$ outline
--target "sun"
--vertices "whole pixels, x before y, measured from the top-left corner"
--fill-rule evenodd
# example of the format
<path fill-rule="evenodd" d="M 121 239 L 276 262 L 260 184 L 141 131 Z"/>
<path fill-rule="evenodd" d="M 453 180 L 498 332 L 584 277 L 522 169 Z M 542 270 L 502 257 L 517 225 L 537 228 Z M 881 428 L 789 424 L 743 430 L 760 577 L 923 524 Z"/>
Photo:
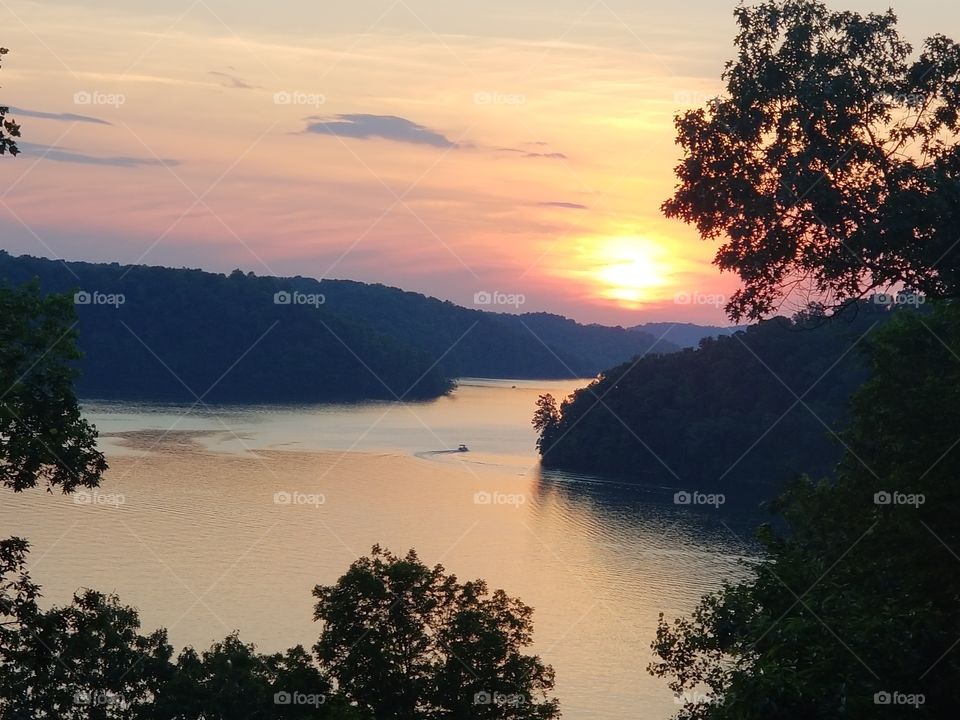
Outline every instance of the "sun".
<path fill-rule="evenodd" d="M 657 290 L 669 284 L 670 267 L 658 245 L 645 237 L 616 237 L 597 240 L 591 249 L 593 270 L 592 278 L 601 296 L 631 307 L 656 299 Z"/>

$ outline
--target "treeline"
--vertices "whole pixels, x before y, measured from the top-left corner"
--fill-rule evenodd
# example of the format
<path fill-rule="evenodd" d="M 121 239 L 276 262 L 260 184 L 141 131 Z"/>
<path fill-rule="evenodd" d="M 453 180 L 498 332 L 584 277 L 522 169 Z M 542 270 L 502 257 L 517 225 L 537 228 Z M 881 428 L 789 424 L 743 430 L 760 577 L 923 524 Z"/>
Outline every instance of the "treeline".
<path fill-rule="evenodd" d="M 77 387 L 81 397 L 196 402 L 306 402 L 435 397 L 452 389 L 451 378 L 462 376 L 536 378 L 592 377 L 602 368 L 647 351 L 656 341 L 651 335 L 582 324 L 547 314 L 510 315 L 477 311 L 390 287 L 347 281 L 262 277 L 235 271 L 228 276 L 196 270 L 54 261 L 26 256 L 14 257 L 0 250 L 0 279 L 17 285 L 38 277 L 43 292 L 77 294 L 82 372 Z M 659 343 L 657 351 L 677 349 L 668 343 Z"/>
<path fill-rule="evenodd" d="M 849 397 L 868 377 L 868 367 L 857 343 L 877 325 L 885 323 L 891 315 L 886 306 L 863 302 L 834 318 L 805 314 L 793 318 L 777 317 L 728 336 L 702 339 L 699 348 L 662 356 L 653 355 L 615 367 L 556 406 L 552 398 L 542 399 L 536 422 L 540 431 L 539 447 L 545 467 L 623 476 L 647 482 L 685 487 L 713 488 L 738 484 L 777 485 L 802 471 L 817 476 L 830 472 L 844 449 L 836 434 L 846 426 Z"/>
<path fill-rule="evenodd" d="M 164 628 L 143 634 L 138 612 L 115 596 L 87 589 L 78 591 L 68 605 L 42 609 L 37 602 L 39 591 L 26 570 L 28 543 L 17 537 L 0 540 L 0 719 L 9 720 L 32 718 L 146 720 L 278 720 L 282 719 L 349 720 L 437 720 L 454 717 L 469 720 L 551 720 L 559 717 L 559 703 L 552 695 L 554 670 L 535 655 L 522 654 L 532 637 L 531 608 L 478 580 L 462 583 L 439 566 L 427 567 L 413 551 L 401 557 L 375 546 L 369 556 L 358 559 L 335 584 L 315 587 L 315 619 L 322 622 L 319 638 L 310 651 L 299 644 L 279 653 L 262 653 L 235 633 L 199 652 L 190 646 L 175 654 Z"/>

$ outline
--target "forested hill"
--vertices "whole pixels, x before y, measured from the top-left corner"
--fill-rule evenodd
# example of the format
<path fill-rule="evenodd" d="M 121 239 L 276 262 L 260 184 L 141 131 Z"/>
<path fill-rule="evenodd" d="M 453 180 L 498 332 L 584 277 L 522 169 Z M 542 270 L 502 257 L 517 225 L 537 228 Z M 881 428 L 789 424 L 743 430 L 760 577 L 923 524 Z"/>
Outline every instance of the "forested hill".
<path fill-rule="evenodd" d="M 26 256 L 14 257 L 0 250 L 0 280 L 19 284 L 36 277 L 45 292 L 78 292 L 79 344 L 84 356 L 77 392 L 87 398 L 132 398 L 149 400 L 227 402 L 311 402 L 365 399 L 422 399 L 444 394 L 457 376 L 537 378 L 585 377 L 644 352 L 654 345 L 659 353 L 678 349 L 647 334 L 612 328 L 579 325 L 564 318 L 542 314 L 512 315 L 477 311 L 394 288 L 349 281 L 262 277 L 236 271 L 228 276 L 198 270 L 56 261 Z"/>
<path fill-rule="evenodd" d="M 776 485 L 802 471 L 817 476 L 831 471 L 844 449 L 834 434 L 845 427 L 848 399 L 867 376 L 867 364 L 855 344 L 873 325 L 886 322 L 890 315 L 883 307 L 865 303 L 847 316 L 829 322 L 775 318 L 731 335 L 704 339 L 698 348 L 663 356 L 651 356 L 615 367 L 561 405 L 560 421 L 543 431 L 540 442 L 544 466 L 627 477 L 648 482 L 695 489 L 725 487 L 739 483 Z"/>
<path fill-rule="evenodd" d="M 735 326 L 706 326 L 689 323 L 659 322 L 651 322 L 628 328 L 628 330 L 646 332 L 677 345 L 682 348 L 696 348 L 702 339 L 710 337 L 716 337 L 724 335 L 729 335 L 740 329 Z"/>
<path fill-rule="evenodd" d="M 379 331 L 396 336 L 437 357 L 442 357 L 441 367 L 451 377 L 552 378 L 593 377 L 606 368 L 649 351 L 667 353 L 679 350 L 679 346 L 647 333 L 637 333 L 618 327 L 580 324 L 561 316 L 544 313 L 509 314 L 468 309 L 453 303 L 383 285 L 341 280 L 324 280 L 298 277 L 283 281 L 303 293 L 324 293 L 330 311 L 356 319 Z"/>

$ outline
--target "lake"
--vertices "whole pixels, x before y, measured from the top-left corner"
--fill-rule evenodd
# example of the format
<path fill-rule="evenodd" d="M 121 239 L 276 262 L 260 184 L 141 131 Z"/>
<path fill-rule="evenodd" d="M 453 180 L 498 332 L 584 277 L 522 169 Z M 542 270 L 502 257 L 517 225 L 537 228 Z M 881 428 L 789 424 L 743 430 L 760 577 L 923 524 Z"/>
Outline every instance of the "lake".
<path fill-rule="evenodd" d="M 116 592 L 123 602 L 138 607 L 145 630 L 167 626 L 173 645 L 204 647 L 234 630 L 266 652 L 315 642 L 319 629 L 312 620 L 312 586 L 334 582 L 354 559 L 378 543 L 400 554 L 412 547 L 429 566 L 439 562 L 462 579 L 480 577 L 535 607 L 535 651 L 557 670 L 557 692 L 566 719 L 666 719 L 678 708 L 664 682 L 645 673 L 659 612 L 674 616 L 690 611 L 702 594 L 745 572 L 739 561 L 756 553 L 752 530 L 763 518 L 755 509 L 760 498 L 729 500 L 719 508 L 673 504 L 674 488 L 658 488 L 539 469 L 530 420 L 538 394 L 549 392 L 560 398 L 586 382 L 462 380 L 453 395 L 422 404 L 369 403 L 337 406 L 203 407 L 86 402 L 84 414 L 97 425 L 111 467 L 99 491 L 70 498 L 37 491 L 5 496 L 0 512 L 0 535 L 22 535 L 32 542 L 30 568 L 48 603 L 64 603 L 81 586 Z M 467 443 L 470 453 L 445 452 Z"/>

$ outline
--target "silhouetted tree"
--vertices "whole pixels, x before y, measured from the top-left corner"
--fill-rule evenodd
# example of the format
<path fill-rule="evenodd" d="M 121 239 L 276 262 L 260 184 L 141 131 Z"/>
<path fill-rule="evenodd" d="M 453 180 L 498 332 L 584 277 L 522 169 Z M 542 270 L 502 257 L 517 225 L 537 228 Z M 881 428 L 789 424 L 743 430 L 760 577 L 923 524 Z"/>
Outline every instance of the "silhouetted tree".
<path fill-rule="evenodd" d="M 76 345 L 76 321 L 71 297 L 59 295 L 42 295 L 36 282 L 20 288 L 11 288 L 0 283 L 0 485 L 21 491 L 43 482 L 49 490 L 57 486 L 66 494 L 80 487 L 96 487 L 107 465 L 103 456 L 96 448 L 96 431 L 81 415 L 73 385 L 77 372 L 72 363 L 80 357 Z"/>
<path fill-rule="evenodd" d="M 948 650 L 960 635 L 958 562 L 960 498 L 960 405 L 955 398 L 960 379 L 960 308 L 949 304 L 930 317 L 906 312 L 868 339 L 874 374 L 854 399 L 855 416 L 845 438 L 849 448 L 835 481 L 818 482 L 802 477 L 773 505 L 787 524 L 779 533 L 766 526 L 759 535 L 765 550 L 763 559 L 751 565 L 756 577 L 705 597 L 692 616 L 668 622 L 662 617 L 653 649 L 659 659 L 650 668 L 654 674 L 669 678 L 671 688 L 685 701 L 677 719 L 742 720 L 820 718 L 949 717 L 954 706 L 960 656 Z"/>
<path fill-rule="evenodd" d="M 736 58 L 728 63 L 723 74 L 727 92 L 704 108 L 684 112 L 675 122 L 684 157 L 676 171 L 680 182 L 673 197 L 663 204 L 665 214 L 695 223 L 703 239 L 722 240 L 714 264 L 739 274 L 743 284 L 726 307 L 733 319 L 764 317 L 796 288 L 839 304 L 897 283 L 931 296 L 956 296 L 960 290 L 960 246 L 956 243 L 960 214 L 960 150 L 955 139 L 960 125 L 960 46 L 940 34 L 927 39 L 917 57 L 899 34 L 893 12 L 862 14 L 830 10 L 823 2 L 811 0 L 774 0 L 737 7 Z"/>
<path fill-rule="evenodd" d="M 483 581 L 460 583 L 439 565 L 429 569 L 412 550 L 402 559 L 376 545 L 369 556 L 355 561 L 335 585 L 315 587 L 315 619 L 323 621 L 323 629 L 315 650 L 322 666 L 348 698 L 380 720 L 416 720 L 432 718 L 542 720 L 559 717 L 558 702 L 548 696 L 554 685 L 553 671 L 537 657 L 520 653 L 532 641 L 532 609 L 499 590 L 490 595 Z"/>
<path fill-rule="evenodd" d="M 539 395 L 536 405 L 537 409 L 532 420 L 532 425 L 538 433 L 538 438 L 536 443 L 538 450 L 542 453 L 548 450 L 552 445 L 556 436 L 556 432 L 562 418 L 556 399 L 549 393 Z"/>
<path fill-rule="evenodd" d="M 931 312 L 899 312 L 863 340 L 871 359 L 870 378 L 854 397 L 844 455 L 833 480 L 797 479 L 772 506 L 786 527 L 760 529 L 763 557 L 750 565 L 754 577 L 706 596 L 691 616 L 659 623 L 650 672 L 666 678 L 681 700 L 680 720 L 940 718 L 953 715 L 960 658 L 953 650 L 960 632 L 960 578 L 956 553 L 960 507 L 960 402 L 960 306 L 942 299 Z M 686 158 L 678 170 L 681 184 L 665 212 L 696 223 L 705 239 L 727 235 L 716 264 L 739 272 L 745 284 L 727 307 L 733 317 L 764 315 L 799 280 L 810 280 L 815 291 L 847 303 L 871 288 L 899 283 L 932 296 L 956 296 L 960 281 L 955 227 L 960 205 L 958 134 L 960 47 L 940 35 L 927 40 L 919 58 L 909 62 L 910 47 L 898 37 L 894 16 L 831 11 L 818 1 L 786 0 L 738 7 L 738 57 L 725 72 L 730 97 L 677 119 Z"/>

